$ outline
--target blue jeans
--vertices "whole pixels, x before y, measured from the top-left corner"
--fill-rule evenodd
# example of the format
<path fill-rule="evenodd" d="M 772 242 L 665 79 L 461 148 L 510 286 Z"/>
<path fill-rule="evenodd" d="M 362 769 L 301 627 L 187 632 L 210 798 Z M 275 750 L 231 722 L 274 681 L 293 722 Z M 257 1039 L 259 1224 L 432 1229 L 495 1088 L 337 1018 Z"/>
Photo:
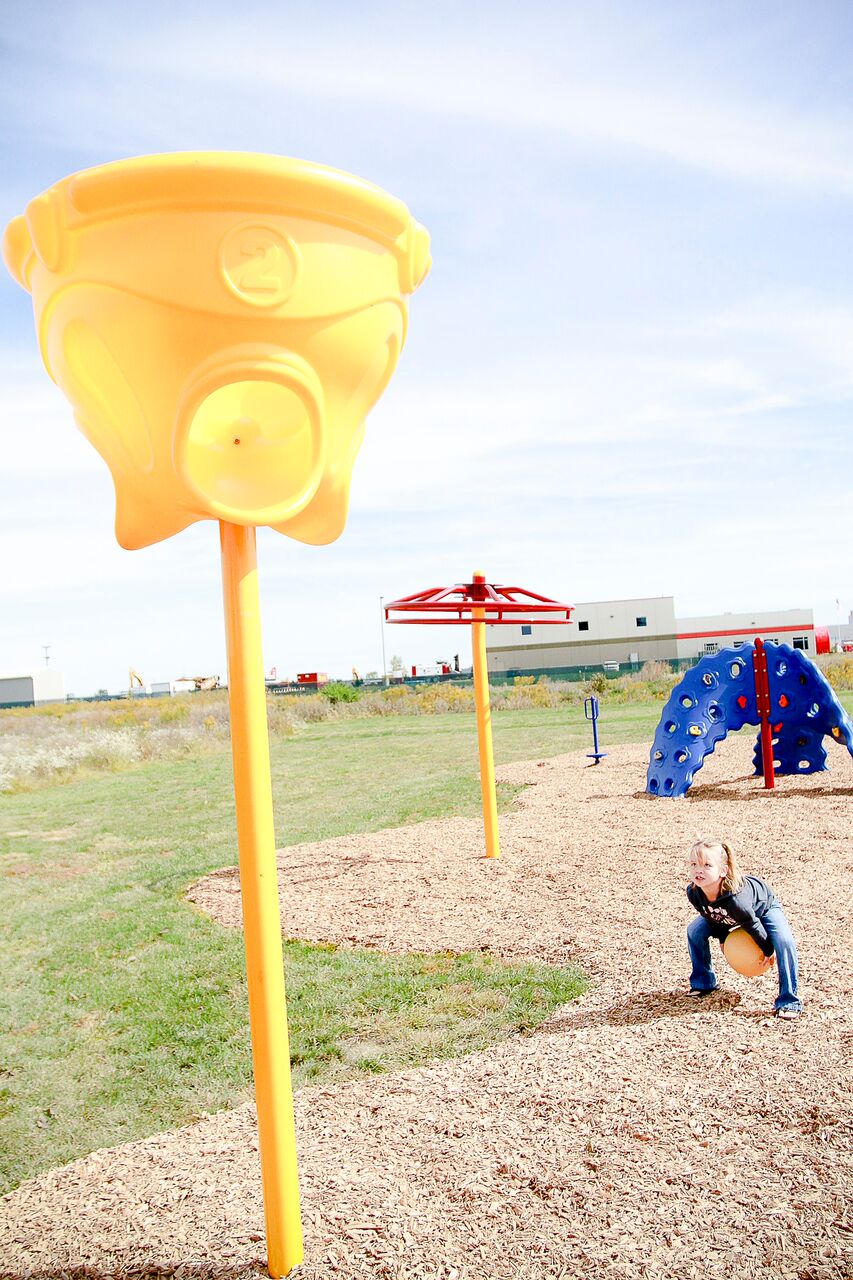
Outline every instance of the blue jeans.
<path fill-rule="evenodd" d="M 762 921 L 774 949 L 779 983 L 779 994 L 775 1004 L 776 1009 L 787 1008 L 802 1009 L 802 1003 L 797 991 L 798 963 L 795 941 L 782 907 L 777 905 L 769 909 Z M 713 990 L 717 984 L 712 962 L 710 944 L 711 935 L 708 924 L 702 915 L 697 915 L 688 927 L 687 933 L 692 969 L 690 981 L 691 989 L 707 991 Z"/>

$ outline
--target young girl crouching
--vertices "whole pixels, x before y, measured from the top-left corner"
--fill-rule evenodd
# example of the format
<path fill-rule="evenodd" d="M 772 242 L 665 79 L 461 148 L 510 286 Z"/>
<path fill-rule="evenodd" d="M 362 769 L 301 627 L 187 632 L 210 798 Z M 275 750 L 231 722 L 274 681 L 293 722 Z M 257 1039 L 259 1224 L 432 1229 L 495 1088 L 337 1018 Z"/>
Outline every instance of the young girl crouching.
<path fill-rule="evenodd" d="M 708 995 L 717 985 L 709 943 L 712 937 L 722 942 L 735 927 L 742 927 L 754 940 L 765 956 L 763 971 L 777 963 L 780 992 L 774 1004 L 779 1018 L 795 1019 L 803 1007 L 798 992 L 798 964 L 795 940 L 781 905 L 769 885 L 758 876 L 741 876 L 732 851 L 727 843 L 703 839 L 695 843 L 690 851 L 691 882 L 687 889 L 687 896 L 699 915 L 688 925 L 687 936 L 691 962 L 690 995 L 697 997 Z"/>

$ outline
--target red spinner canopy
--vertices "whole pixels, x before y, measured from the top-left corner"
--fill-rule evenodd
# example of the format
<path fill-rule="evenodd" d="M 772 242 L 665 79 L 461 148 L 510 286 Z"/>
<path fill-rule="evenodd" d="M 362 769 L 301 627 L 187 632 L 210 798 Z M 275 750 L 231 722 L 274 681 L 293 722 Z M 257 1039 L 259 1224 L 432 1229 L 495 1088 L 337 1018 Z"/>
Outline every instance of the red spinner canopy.
<path fill-rule="evenodd" d="M 550 624 L 570 623 L 573 607 L 520 587 L 486 583 L 484 575 L 474 573 L 472 582 L 425 590 L 393 601 L 384 606 L 385 620 L 392 623 L 436 625 L 468 625 L 474 621 L 483 621 L 489 625 Z M 393 612 L 404 616 L 391 617 Z"/>

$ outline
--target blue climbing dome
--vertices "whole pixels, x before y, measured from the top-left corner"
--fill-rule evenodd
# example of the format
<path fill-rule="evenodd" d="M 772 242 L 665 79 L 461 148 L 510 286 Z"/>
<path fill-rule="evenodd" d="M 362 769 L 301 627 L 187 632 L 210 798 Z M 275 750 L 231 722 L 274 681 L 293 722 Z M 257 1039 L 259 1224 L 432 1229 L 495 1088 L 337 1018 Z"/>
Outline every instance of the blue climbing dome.
<path fill-rule="evenodd" d="M 684 796 L 705 759 L 723 737 L 747 724 L 760 725 L 753 669 L 753 643 L 738 649 L 726 649 L 705 658 L 688 671 L 669 697 L 654 737 L 647 777 L 648 794 L 675 797 Z M 776 774 L 804 774 L 827 769 L 823 736 L 845 744 L 853 756 L 853 723 L 823 674 L 800 650 L 765 641 L 772 712 L 771 726 Z M 753 759 L 756 774 L 763 774 L 760 732 Z"/>

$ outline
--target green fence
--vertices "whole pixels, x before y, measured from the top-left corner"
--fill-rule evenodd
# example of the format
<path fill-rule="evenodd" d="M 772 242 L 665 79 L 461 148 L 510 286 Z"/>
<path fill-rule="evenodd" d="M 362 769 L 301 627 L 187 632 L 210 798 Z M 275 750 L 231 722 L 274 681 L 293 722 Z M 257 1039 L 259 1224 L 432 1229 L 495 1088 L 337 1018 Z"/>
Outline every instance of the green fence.
<path fill-rule="evenodd" d="M 538 678 L 543 677 L 557 681 L 582 682 L 602 673 L 608 680 L 616 680 L 623 676 L 640 673 L 647 662 L 632 662 L 628 661 L 617 664 L 598 664 L 531 669 L 515 668 L 502 672 L 489 672 L 489 680 L 492 685 L 512 684 L 516 678 L 534 676 Z M 677 659 L 656 660 L 656 664 L 667 667 L 676 674 L 693 666 L 699 661 L 698 657 Z"/>
<path fill-rule="evenodd" d="M 582 682 L 602 673 L 608 680 L 616 680 L 622 676 L 640 673 L 645 662 L 621 662 L 614 671 L 613 665 L 597 664 L 543 668 L 516 668 L 499 672 L 489 672 L 489 682 L 494 686 L 512 684 L 518 678 L 547 678 L 555 681 Z M 464 686 L 472 684 L 472 672 L 469 670 L 445 674 L 391 679 L 390 684 L 403 684 L 413 687 L 441 683 L 449 683 Z M 311 683 L 283 683 L 267 685 L 267 692 L 276 695 L 309 695 L 319 692 L 324 686 Z M 83 696 L 67 695 L 66 701 L 93 702 L 126 699 L 130 696 L 125 690 L 114 694 L 98 694 Z M 678 659 L 660 660 L 659 665 L 665 666 L 677 674 L 696 664 L 699 657 Z M 339 680 L 332 683 L 355 685 L 366 690 L 383 688 L 382 680 L 360 681 Z M 0 702 L 0 710 L 34 706 L 33 702 Z M 135 692 L 132 699 L 159 698 L 168 694 Z M 222 686 L 220 691 L 225 692 L 227 687 Z"/>

